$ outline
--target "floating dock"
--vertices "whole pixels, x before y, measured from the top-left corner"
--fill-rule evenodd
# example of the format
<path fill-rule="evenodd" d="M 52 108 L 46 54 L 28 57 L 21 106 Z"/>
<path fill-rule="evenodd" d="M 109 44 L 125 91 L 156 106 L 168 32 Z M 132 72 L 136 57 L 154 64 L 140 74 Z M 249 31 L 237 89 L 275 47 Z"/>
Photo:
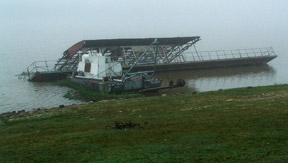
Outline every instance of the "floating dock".
<path fill-rule="evenodd" d="M 180 62 L 172 63 L 165 63 L 156 65 L 156 71 L 158 72 L 173 71 L 187 70 L 208 69 L 216 68 L 231 67 L 245 66 L 260 65 L 266 64 L 278 56 L 272 55 L 274 56 L 257 56 L 251 57 L 237 58 L 217 59 L 213 60 L 193 61 Z M 153 69 L 153 65 L 143 65 L 139 66 L 135 66 L 134 71 L 145 71 Z M 122 68 L 124 71 L 129 69 L 131 67 L 127 66 L 126 66 Z"/>

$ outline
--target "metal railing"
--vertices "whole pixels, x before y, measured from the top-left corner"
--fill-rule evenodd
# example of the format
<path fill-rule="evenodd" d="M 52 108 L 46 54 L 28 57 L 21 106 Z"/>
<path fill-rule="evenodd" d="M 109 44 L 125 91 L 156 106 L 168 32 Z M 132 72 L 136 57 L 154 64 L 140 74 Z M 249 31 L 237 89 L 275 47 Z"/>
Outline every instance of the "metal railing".
<path fill-rule="evenodd" d="M 188 61 L 204 61 L 213 60 L 232 59 L 247 58 L 256 57 L 271 56 L 275 56 L 275 53 L 273 48 L 271 47 L 267 48 L 261 48 L 245 49 L 225 50 L 205 51 L 186 52 L 184 53 L 183 54 L 187 62 Z"/>
<path fill-rule="evenodd" d="M 56 60 L 48 60 L 44 61 L 36 61 L 32 63 L 32 64 L 27 67 L 27 72 L 28 76 L 29 76 L 34 73 L 38 72 L 47 71 L 55 71 L 54 68 L 54 66 L 56 62 Z"/>

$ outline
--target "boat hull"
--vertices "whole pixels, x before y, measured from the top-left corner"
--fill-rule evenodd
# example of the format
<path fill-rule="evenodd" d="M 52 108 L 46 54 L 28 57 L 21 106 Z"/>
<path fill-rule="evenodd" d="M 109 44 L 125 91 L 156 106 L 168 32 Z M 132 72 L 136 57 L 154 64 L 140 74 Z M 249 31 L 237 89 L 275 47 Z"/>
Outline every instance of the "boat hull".
<path fill-rule="evenodd" d="M 266 64 L 270 61 L 277 57 L 278 56 L 260 56 L 256 57 L 237 58 L 227 59 L 212 60 L 202 61 L 194 61 L 178 63 L 160 64 L 156 65 L 156 72 L 175 71 L 187 70 L 206 69 L 218 68 L 229 67 L 246 66 L 257 65 Z M 36 72 L 33 76 L 29 77 L 30 82 L 31 81 L 35 81 L 39 82 L 44 81 L 49 81 L 62 79 L 67 77 L 67 76 L 72 74 L 72 71 L 60 72 L 56 71 L 52 72 L 51 71 L 49 72 Z M 153 70 L 154 69 L 154 65 L 138 65 L 133 68 L 132 72 L 147 71 Z M 123 71 L 127 70 L 131 67 L 123 67 Z"/>
<path fill-rule="evenodd" d="M 66 72 L 62 71 L 61 72 L 59 71 L 45 71 L 41 72 L 37 72 L 29 74 L 29 79 L 27 80 L 35 82 L 41 82 L 52 81 L 64 79 L 68 76 L 72 74 L 72 71 L 64 71 Z"/>
<path fill-rule="evenodd" d="M 160 80 L 146 80 L 139 78 L 134 79 L 126 81 L 124 83 L 113 81 L 107 81 L 96 79 L 87 78 L 77 77 L 69 78 L 71 81 L 83 86 L 90 88 L 93 90 L 98 91 L 102 91 L 110 93 L 130 92 L 138 92 L 144 89 L 151 89 L 160 88 L 162 81 Z"/>

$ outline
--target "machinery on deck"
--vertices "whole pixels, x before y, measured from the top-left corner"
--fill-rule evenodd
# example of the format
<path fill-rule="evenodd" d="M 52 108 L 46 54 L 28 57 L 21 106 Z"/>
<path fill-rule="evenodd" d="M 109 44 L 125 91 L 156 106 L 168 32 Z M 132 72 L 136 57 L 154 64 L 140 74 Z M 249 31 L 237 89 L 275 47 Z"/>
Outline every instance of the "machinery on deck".
<path fill-rule="evenodd" d="M 77 69 L 77 75 L 73 75 L 69 78 L 73 81 L 81 85 L 87 86 L 95 90 L 99 91 L 113 92 L 136 91 L 154 89 L 160 88 L 162 81 L 153 78 L 155 71 L 155 67 L 152 71 L 130 72 L 137 64 L 144 59 L 150 49 L 155 48 L 160 44 L 156 38 L 151 44 L 139 57 L 137 61 L 135 61 L 128 71 L 122 72 L 122 67 L 121 62 L 115 59 L 111 58 L 111 55 L 102 55 L 99 50 L 91 51 L 87 54 L 82 55 L 82 58 L 78 64 Z M 154 68 L 156 64 L 157 54 L 157 50 L 152 56 L 149 52 L 150 57 L 154 58 Z"/>

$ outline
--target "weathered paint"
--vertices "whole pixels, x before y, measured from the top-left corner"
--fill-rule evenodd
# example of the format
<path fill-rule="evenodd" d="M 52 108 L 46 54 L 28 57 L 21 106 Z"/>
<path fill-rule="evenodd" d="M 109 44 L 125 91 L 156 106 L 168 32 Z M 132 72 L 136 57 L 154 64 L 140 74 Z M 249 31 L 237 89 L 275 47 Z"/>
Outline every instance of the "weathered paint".
<path fill-rule="evenodd" d="M 81 41 L 77 43 L 68 49 L 69 54 L 69 58 L 71 58 L 84 46 L 85 42 L 86 41 Z"/>

